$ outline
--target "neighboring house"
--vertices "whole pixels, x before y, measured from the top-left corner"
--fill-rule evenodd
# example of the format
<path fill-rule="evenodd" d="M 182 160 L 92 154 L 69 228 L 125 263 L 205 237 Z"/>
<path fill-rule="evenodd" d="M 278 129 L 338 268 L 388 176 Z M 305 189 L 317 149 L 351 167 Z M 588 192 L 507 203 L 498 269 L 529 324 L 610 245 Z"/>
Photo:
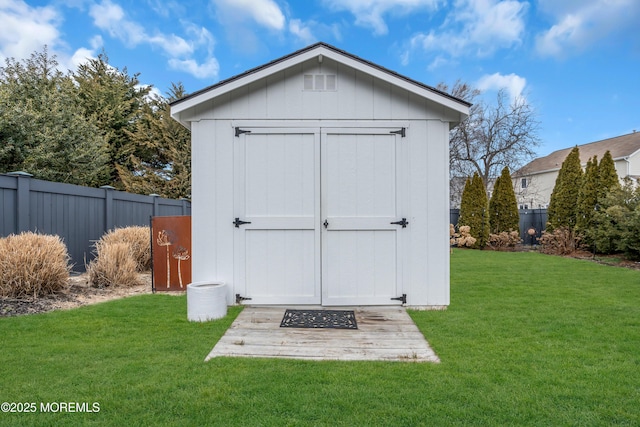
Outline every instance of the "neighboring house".
<path fill-rule="evenodd" d="M 573 147 L 556 151 L 544 157 L 535 159 L 513 174 L 514 186 L 518 203 L 520 209 L 528 209 L 547 208 L 551 197 L 557 176 L 562 164 Z M 620 179 L 628 177 L 637 182 L 640 175 L 640 132 L 633 133 L 590 143 L 578 146 L 580 154 L 581 163 L 584 170 L 588 160 L 597 155 L 598 163 L 608 150 L 612 155 L 617 173 Z"/>
<path fill-rule="evenodd" d="M 449 244 L 448 147 L 450 130 L 469 115 L 469 103 L 324 43 L 318 43 L 204 89 L 171 104 L 172 117 L 192 131 L 192 281 L 197 282 L 223 282 L 228 286 L 227 303 L 331 305 L 380 305 L 403 304 L 416 307 L 441 307 L 449 305 Z"/>

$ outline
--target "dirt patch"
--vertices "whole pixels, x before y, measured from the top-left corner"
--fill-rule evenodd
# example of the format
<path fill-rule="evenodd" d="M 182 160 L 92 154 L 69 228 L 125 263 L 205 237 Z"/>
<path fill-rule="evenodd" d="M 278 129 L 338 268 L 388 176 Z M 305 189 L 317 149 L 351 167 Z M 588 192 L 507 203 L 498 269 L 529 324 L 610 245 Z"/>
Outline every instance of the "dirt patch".
<path fill-rule="evenodd" d="M 86 305 L 152 292 L 151 279 L 151 273 L 140 273 L 140 279 L 141 285 L 112 287 L 99 289 L 88 285 L 88 274 L 72 275 L 69 279 L 69 285 L 63 291 L 44 297 L 26 299 L 0 298 L 0 317 L 5 317 L 41 313 L 56 310 L 70 309 Z"/>

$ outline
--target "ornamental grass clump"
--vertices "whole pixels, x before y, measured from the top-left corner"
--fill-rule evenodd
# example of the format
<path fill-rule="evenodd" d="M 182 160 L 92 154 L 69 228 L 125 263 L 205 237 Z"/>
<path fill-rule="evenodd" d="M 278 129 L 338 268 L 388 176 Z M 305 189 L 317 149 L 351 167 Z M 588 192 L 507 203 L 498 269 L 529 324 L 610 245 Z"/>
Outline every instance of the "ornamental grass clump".
<path fill-rule="evenodd" d="M 87 268 L 90 283 L 95 287 L 102 288 L 114 286 L 133 286 L 141 283 L 138 273 L 150 269 L 151 260 L 150 237 L 150 231 L 148 227 L 127 227 L 113 230 L 104 235 L 95 245 L 95 258 L 90 263 Z"/>
<path fill-rule="evenodd" d="M 132 258 L 129 247 L 126 243 L 118 242 L 112 242 L 106 243 L 101 240 L 96 243 L 96 250 L 97 256 L 89 265 L 87 269 L 89 276 L 89 280 L 92 286 L 100 288 L 122 286 L 132 286 L 140 284 L 140 280 L 138 276 L 136 261 Z"/>
<path fill-rule="evenodd" d="M 151 266 L 151 256 L 150 233 L 149 227 L 139 226 L 129 226 L 131 227 L 117 228 L 110 231 L 101 238 L 101 244 L 123 243 L 127 245 L 132 258 L 136 263 L 136 268 L 138 272 L 150 270 Z"/>
<path fill-rule="evenodd" d="M 12 235 L 0 239 L 0 296 L 22 299 L 35 298 L 55 293 L 67 287 L 71 268 L 67 247 L 59 236 L 38 234 L 31 232 L 24 232 L 17 235 Z"/>

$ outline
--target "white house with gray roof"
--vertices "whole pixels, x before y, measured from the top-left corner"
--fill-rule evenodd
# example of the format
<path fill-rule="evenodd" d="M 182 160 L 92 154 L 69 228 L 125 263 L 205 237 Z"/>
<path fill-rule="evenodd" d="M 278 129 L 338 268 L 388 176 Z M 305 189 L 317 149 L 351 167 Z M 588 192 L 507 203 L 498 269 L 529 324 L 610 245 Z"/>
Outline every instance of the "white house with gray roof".
<path fill-rule="evenodd" d="M 573 147 L 556 151 L 546 156 L 535 159 L 513 174 L 514 186 L 519 208 L 524 209 L 535 209 L 548 207 L 558 173 L 564 161 L 573 148 Z M 637 182 L 640 175 L 640 131 L 629 134 L 590 143 L 578 146 L 580 154 L 580 158 L 583 170 L 586 166 L 587 161 L 596 155 L 599 162 L 607 151 L 611 153 L 618 176 L 621 180 L 628 177 Z"/>

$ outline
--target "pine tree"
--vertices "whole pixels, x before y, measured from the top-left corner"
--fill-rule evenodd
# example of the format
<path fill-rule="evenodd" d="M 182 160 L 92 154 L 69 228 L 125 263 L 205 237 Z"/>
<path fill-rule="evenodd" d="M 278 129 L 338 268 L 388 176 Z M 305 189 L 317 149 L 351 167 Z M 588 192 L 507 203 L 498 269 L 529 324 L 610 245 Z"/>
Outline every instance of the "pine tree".
<path fill-rule="evenodd" d="M 593 215 L 597 205 L 600 186 L 598 161 L 596 155 L 593 158 L 588 160 L 580 189 L 578 195 L 577 206 L 576 229 L 581 232 L 591 227 Z"/>
<path fill-rule="evenodd" d="M 620 182 L 615 168 L 615 164 L 611 155 L 610 151 L 607 150 L 602 159 L 598 168 L 599 189 L 598 196 L 599 199 L 603 199 L 612 190 L 620 188 Z"/>
<path fill-rule="evenodd" d="M 54 56 L 49 56 L 46 46 L 42 52 L 36 52 L 21 63 L 12 58 L 6 60 L 6 66 L 0 68 L 0 172 L 25 171 L 40 179 L 90 186 L 98 186 L 108 183 L 107 157 L 107 146 L 104 138 L 93 120 L 84 116 L 78 103 L 77 88 L 72 79 L 57 69 L 58 64 Z"/>
<path fill-rule="evenodd" d="M 133 135 L 133 142 L 144 149 L 146 160 L 135 155 L 130 156 L 133 172 L 121 167 L 117 167 L 126 191 L 144 194 L 154 193 L 169 198 L 191 198 L 191 159 L 190 132 L 178 122 L 171 118 L 169 103 L 185 96 L 184 87 L 180 84 L 172 84 L 168 99 L 160 96 L 152 96 L 142 110 L 142 114 L 136 125 L 136 131 Z"/>
<path fill-rule="evenodd" d="M 582 171 L 578 146 L 575 146 L 563 162 L 556 181 L 550 200 L 548 211 L 548 219 L 547 230 L 551 231 L 565 226 L 571 230 L 575 228 L 577 217 L 577 208 L 578 194 L 582 181 Z"/>
<path fill-rule="evenodd" d="M 490 232 L 496 234 L 502 232 L 519 231 L 519 215 L 515 193 L 513 186 L 513 182 L 508 167 L 504 167 L 501 173 L 501 176 L 496 179 L 492 196 L 489 204 L 490 226 Z"/>
<path fill-rule="evenodd" d="M 487 197 L 482 179 L 477 173 L 474 173 L 473 178 L 468 178 L 466 182 L 461 201 L 460 216 L 458 226 L 466 225 L 470 227 L 470 235 L 477 239 L 474 248 L 485 248 L 489 237 L 489 218 Z"/>
<path fill-rule="evenodd" d="M 151 88 L 147 86 L 141 86 L 137 74 L 129 76 L 126 68 L 120 70 L 110 65 L 106 54 L 102 53 L 98 57 L 80 65 L 74 75 L 74 79 L 77 85 L 79 102 L 85 116 L 95 121 L 108 144 L 110 157 L 109 164 L 110 184 L 118 188 L 124 188 L 118 169 L 132 171 L 131 154 L 147 161 L 145 148 L 135 144 L 132 137 L 135 132 L 136 123 L 140 118 L 142 107 L 145 103 L 145 98 L 149 93 Z"/>

